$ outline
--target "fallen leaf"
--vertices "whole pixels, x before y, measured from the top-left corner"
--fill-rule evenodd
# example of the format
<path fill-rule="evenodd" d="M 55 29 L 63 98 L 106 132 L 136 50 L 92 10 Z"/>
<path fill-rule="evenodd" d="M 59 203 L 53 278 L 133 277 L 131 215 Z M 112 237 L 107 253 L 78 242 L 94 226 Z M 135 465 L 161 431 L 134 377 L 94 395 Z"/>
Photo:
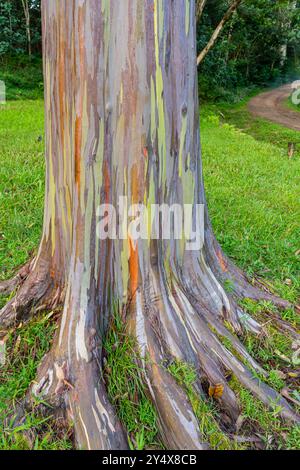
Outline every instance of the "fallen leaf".
<path fill-rule="evenodd" d="M 6 342 L 2 340 L 0 342 L 0 367 L 5 365 L 6 359 Z"/>
<path fill-rule="evenodd" d="M 221 398 L 223 394 L 224 390 L 224 385 L 220 384 L 215 384 L 217 385 L 211 386 L 209 388 L 209 397 L 216 399 Z"/>
<path fill-rule="evenodd" d="M 239 416 L 236 422 L 236 432 L 239 432 L 243 424 L 245 419 L 243 415 L 239 415 Z"/>

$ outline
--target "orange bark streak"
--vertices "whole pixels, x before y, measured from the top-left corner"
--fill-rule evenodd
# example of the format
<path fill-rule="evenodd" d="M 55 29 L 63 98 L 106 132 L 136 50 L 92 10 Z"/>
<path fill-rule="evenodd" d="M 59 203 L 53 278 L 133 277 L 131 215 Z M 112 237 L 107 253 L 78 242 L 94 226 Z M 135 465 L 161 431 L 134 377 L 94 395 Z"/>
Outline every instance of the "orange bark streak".
<path fill-rule="evenodd" d="M 79 185 L 80 187 L 80 166 L 81 154 L 82 134 L 82 120 L 81 116 L 77 116 L 76 118 L 75 127 L 75 181 L 78 187 Z"/>
<path fill-rule="evenodd" d="M 145 146 L 143 149 L 143 154 L 145 158 L 148 158 L 148 150 Z"/>

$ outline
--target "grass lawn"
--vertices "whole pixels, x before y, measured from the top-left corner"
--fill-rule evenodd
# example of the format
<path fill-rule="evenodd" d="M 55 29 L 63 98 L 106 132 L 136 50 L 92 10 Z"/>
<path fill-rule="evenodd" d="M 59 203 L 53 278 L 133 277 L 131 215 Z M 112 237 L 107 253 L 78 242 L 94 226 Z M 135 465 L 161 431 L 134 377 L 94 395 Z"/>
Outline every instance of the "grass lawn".
<path fill-rule="evenodd" d="M 250 117 L 244 106 L 206 106 L 202 110 L 202 135 L 204 172 L 210 213 L 217 236 L 225 250 L 250 276 L 257 274 L 267 279 L 278 293 L 286 299 L 297 302 L 300 288 L 299 271 L 300 242 L 299 231 L 300 209 L 299 198 L 300 176 L 300 158 L 298 153 L 292 161 L 287 159 L 287 142 L 296 136 L 294 132 Z M 25 262 L 38 246 L 42 223 L 44 182 L 43 104 L 41 100 L 20 100 L 10 102 L 0 109 L 0 278 L 9 277 L 17 266 Z M 128 431 L 131 448 L 159 447 L 155 413 L 145 394 L 133 357 L 134 346 L 128 337 L 125 342 L 121 324 L 117 320 L 105 344 L 107 355 L 106 374 L 109 394 Z M 34 376 L 40 359 L 49 348 L 57 317 L 45 314 L 28 324 L 25 328 L 10 333 L 7 339 L 8 362 L 0 371 L 0 426 L 9 404 L 21 398 Z M 233 377 L 232 385 L 240 399 L 245 424 L 243 430 L 246 435 L 258 430 L 265 448 L 300 448 L 300 428 L 285 426 L 274 412 L 269 412 L 245 390 L 235 383 Z M 0 449 L 22 448 L 51 449 L 67 449 L 72 447 L 71 432 L 62 431 L 33 413 L 28 416 L 23 428 L 14 430 L 9 422 L 0 436 Z M 256 338 L 249 336 L 244 338 L 248 348 L 270 373 L 269 380 L 278 390 L 288 385 L 282 375 L 294 370 L 290 341 L 271 331 L 267 344 L 259 345 Z M 201 402 L 193 393 L 194 374 L 187 365 L 177 364 L 170 365 L 170 371 L 180 383 L 184 384 L 192 402 L 203 433 L 214 448 L 232 448 L 232 444 L 218 424 L 218 412 L 213 403 Z M 260 316 L 273 311 L 272 305 L 260 305 L 245 301 L 244 305 L 253 315 Z M 299 328 L 299 315 L 290 310 L 283 313 L 286 319 Z M 295 378 L 289 379 L 288 384 L 297 399 L 297 373 Z M 6 299 L 0 299 L 3 305 Z"/>

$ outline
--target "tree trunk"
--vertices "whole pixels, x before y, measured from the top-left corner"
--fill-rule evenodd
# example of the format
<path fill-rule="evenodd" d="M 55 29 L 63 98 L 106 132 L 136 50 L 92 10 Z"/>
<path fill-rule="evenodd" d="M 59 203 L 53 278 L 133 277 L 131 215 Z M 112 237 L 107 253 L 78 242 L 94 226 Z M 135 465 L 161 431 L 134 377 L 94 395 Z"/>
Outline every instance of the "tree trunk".
<path fill-rule="evenodd" d="M 282 417 L 297 422 L 297 416 L 282 397 L 255 378 L 242 359 L 254 370 L 264 373 L 239 341 L 224 325 L 230 324 L 237 333 L 246 327 L 257 333 L 261 326 L 241 313 L 234 299 L 226 294 L 221 283 L 227 279 L 232 281 L 235 297 L 267 298 L 285 307 L 286 303 L 249 284 L 244 276 L 224 255 L 214 237 L 207 213 L 201 169 L 196 58 L 195 0 L 160 1 L 156 0 L 67 0 L 63 2 L 43 0 L 42 4 L 44 55 L 47 175 L 44 227 L 39 252 L 14 299 L 0 313 L 0 325 L 7 328 L 13 323 L 29 316 L 37 304 L 64 305 L 60 328 L 52 349 L 40 366 L 37 382 L 29 392 L 67 410 L 67 414 L 74 424 L 78 447 L 89 449 L 123 449 L 127 447 L 126 435 L 108 399 L 102 372 L 102 345 L 113 311 L 126 307 L 128 331 L 135 336 L 142 360 L 140 366 L 152 400 L 158 412 L 160 433 L 167 449 L 205 449 L 192 407 L 185 393 L 163 366 L 164 360 L 173 358 L 190 363 L 212 384 L 222 384 L 225 390 L 219 400 L 223 409 L 234 423 L 240 413 L 237 400 L 226 380 L 224 371 L 230 369 L 237 378 L 267 405 L 280 404 Z M 205 240 L 202 249 L 188 250 L 188 240 L 138 239 L 104 239 L 97 236 L 98 206 L 105 203 L 118 207 L 119 197 L 128 197 L 129 204 L 179 204 L 205 205 Z M 235 358 L 222 344 L 220 337 L 229 338 L 240 359 Z"/>

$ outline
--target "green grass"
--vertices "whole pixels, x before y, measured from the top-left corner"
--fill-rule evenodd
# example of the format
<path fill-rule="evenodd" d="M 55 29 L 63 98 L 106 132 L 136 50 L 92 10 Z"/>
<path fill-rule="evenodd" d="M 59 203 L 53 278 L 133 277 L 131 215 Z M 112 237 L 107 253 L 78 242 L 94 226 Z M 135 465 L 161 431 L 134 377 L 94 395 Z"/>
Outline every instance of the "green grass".
<path fill-rule="evenodd" d="M 209 112 L 219 117 L 221 123 L 231 124 L 244 133 L 253 137 L 259 142 L 270 144 L 282 150 L 282 154 L 287 156 L 288 144 L 290 142 L 299 142 L 299 132 L 281 126 L 258 117 L 254 117 L 247 109 L 248 98 L 235 105 L 229 105 L 225 103 L 220 103 L 217 105 L 205 105 L 202 107 L 204 116 Z"/>
<path fill-rule="evenodd" d="M 269 410 L 247 390 L 243 388 L 235 377 L 231 377 L 230 385 L 238 397 L 241 406 L 243 423 L 240 432 L 250 435 L 259 437 L 265 450 L 278 450 L 282 449 L 291 450 L 300 450 L 300 427 L 296 425 L 292 426 L 283 422 L 279 416 L 280 408 L 275 406 L 273 411 Z"/>
<path fill-rule="evenodd" d="M 56 450 L 72 450 L 74 446 L 70 438 L 70 434 L 63 429 L 59 430 L 57 423 L 51 417 L 46 419 L 33 412 L 33 413 L 27 415 L 23 424 L 19 426 L 15 426 L 13 420 L 11 423 L 11 427 L 6 428 L 4 427 L 3 431 L 0 435 L 0 450 Z"/>
<path fill-rule="evenodd" d="M 27 56 L 18 56 L 15 58 L 11 58 L 7 60 L 3 57 L 0 62 L 0 80 L 5 82 L 6 88 L 6 99 L 10 101 L 13 100 L 21 100 L 28 99 L 26 100 L 43 99 L 43 83 L 42 60 L 38 58 L 34 58 L 30 61 Z"/>
<path fill-rule="evenodd" d="M 43 101 L 37 101 L 24 101 L 12 102 L 0 107 L 0 279 L 11 276 L 16 267 L 25 263 L 33 252 L 38 246 L 41 230 L 43 211 L 44 185 L 44 142 L 39 138 L 44 135 L 43 126 Z"/>

